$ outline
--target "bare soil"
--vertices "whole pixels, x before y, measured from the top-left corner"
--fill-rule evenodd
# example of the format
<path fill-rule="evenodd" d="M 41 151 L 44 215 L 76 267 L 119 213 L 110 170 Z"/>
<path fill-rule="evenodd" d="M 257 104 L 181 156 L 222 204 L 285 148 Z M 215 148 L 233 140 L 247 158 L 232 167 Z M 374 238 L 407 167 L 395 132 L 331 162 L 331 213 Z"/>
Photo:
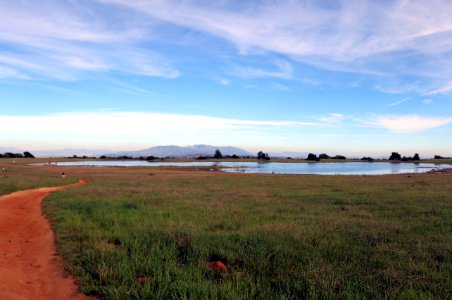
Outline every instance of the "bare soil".
<path fill-rule="evenodd" d="M 54 241 L 54 235 L 48 221 L 43 215 L 41 207 L 42 200 L 52 192 L 66 188 L 86 184 L 87 181 L 82 180 L 77 183 L 58 187 L 42 188 L 17 192 L 0 197 L 0 299 L 16 300 L 21 299 L 88 299 L 87 297 L 79 293 L 73 278 L 66 276 L 62 268 L 61 260 L 56 254 L 56 249 Z"/>

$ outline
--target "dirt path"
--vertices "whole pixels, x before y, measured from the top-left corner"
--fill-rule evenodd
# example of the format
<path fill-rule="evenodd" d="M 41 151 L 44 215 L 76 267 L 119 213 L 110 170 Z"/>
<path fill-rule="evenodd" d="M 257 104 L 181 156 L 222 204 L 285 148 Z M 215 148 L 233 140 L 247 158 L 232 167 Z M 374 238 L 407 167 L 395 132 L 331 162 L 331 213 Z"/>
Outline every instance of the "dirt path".
<path fill-rule="evenodd" d="M 41 206 L 42 200 L 52 192 L 70 187 L 86 184 L 82 179 L 79 183 L 64 186 L 21 191 L 0 197 L 0 299 L 16 300 L 29 299 L 37 300 L 42 299 L 89 299 L 77 292 L 77 288 L 72 278 L 65 276 L 58 264 L 58 258 L 55 254 L 56 250 L 54 240 L 54 235 L 47 219 L 43 216 Z"/>

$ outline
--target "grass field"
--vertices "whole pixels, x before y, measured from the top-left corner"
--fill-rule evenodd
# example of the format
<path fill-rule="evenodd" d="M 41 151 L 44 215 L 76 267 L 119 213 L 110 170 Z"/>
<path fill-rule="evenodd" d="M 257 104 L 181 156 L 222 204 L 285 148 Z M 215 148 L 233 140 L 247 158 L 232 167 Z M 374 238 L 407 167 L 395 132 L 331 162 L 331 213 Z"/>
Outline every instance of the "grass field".
<path fill-rule="evenodd" d="M 73 181 L 82 178 L 89 179 L 91 184 L 55 193 L 45 201 L 45 210 L 56 232 L 58 249 L 70 271 L 79 276 L 79 283 L 85 293 L 107 299 L 204 299 L 263 299 L 344 298 L 348 299 L 401 298 L 409 299 L 428 298 L 449 299 L 452 294 L 452 173 L 378 176 L 319 176 L 255 174 L 234 174 L 141 168 L 100 168 L 78 167 L 65 169 L 69 176 L 64 180 Z M 22 180 L 44 174 L 30 184 L 62 182 L 58 175 L 62 169 L 54 166 L 35 167 L 17 166 L 16 185 L 27 186 Z M 211 264 L 218 261 L 224 263 L 228 271 L 216 270 Z"/>
<path fill-rule="evenodd" d="M 0 158 L 0 168 L 7 168 L 7 174 L 0 174 L 0 196 L 19 190 L 35 188 L 47 186 L 56 186 L 75 182 L 76 178 L 61 178 L 61 170 L 50 170 L 46 171 L 42 169 L 38 169 L 25 165 L 37 161 L 32 159 L 17 159 L 17 163 L 13 164 L 12 159 Z"/>

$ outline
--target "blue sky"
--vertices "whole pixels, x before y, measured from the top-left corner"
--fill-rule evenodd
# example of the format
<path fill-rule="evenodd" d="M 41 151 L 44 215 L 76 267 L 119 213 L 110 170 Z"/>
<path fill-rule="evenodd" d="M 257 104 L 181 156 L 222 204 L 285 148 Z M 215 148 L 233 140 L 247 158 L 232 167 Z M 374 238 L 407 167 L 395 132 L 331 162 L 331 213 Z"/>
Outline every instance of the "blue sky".
<path fill-rule="evenodd" d="M 53 148 L 74 148 L 134 150 L 160 145 L 178 145 L 205 144 L 238 146 L 249 150 L 341 153 L 351 155 L 385 155 L 394 150 L 406 156 L 419 152 L 421 156 L 452 155 L 452 1 L 377 1 L 183 1 L 107 0 L 12 1 L 0 0 L 0 146 L 37 150 Z"/>

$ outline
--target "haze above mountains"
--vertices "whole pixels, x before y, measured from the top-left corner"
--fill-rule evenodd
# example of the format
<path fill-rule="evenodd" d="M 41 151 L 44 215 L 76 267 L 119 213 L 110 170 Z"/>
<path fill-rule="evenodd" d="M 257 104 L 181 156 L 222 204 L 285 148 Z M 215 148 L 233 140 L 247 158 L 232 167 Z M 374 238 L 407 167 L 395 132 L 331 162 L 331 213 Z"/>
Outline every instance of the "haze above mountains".
<path fill-rule="evenodd" d="M 231 155 L 244 156 L 256 156 L 256 154 L 237 147 L 229 146 L 197 145 L 183 146 L 185 147 L 170 145 L 168 146 L 158 146 L 136 151 L 122 151 L 116 152 L 104 149 L 96 149 L 96 150 L 77 148 L 70 148 L 51 150 L 46 150 L 30 151 L 37 157 L 64 157 L 76 155 L 79 156 L 93 156 L 98 157 L 104 155 L 109 157 L 126 156 L 138 157 L 143 156 L 170 157 L 183 158 L 201 156 L 213 156 L 216 149 L 220 150 L 223 156 Z M 304 152 L 281 152 L 279 153 L 268 153 L 272 157 L 282 157 L 305 158 L 308 154 Z M 0 153 L 7 152 L 20 153 L 30 150 L 7 147 L 0 147 Z"/>

